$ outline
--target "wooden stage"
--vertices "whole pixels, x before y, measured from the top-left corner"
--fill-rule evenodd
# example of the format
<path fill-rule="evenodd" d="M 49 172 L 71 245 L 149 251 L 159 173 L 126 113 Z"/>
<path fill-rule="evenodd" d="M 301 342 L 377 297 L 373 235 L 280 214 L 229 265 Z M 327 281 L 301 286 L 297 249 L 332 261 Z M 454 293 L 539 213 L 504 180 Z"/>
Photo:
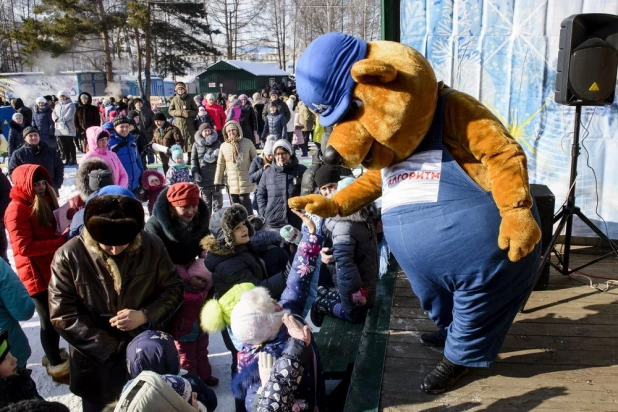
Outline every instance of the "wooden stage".
<path fill-rule="evenodd" d="M 403 273 L 399 273 L 396 281 L 380 401 L 380 411 L 527 411 L 532 410 L 595 411 L 618 411 L 618 285 L 603 293 L 591 288 L 585 278 L 576 277 L 582 283 L 559 274 L 552 269 L 548 290 L 533 292 L 525 310 L 537 309 L 529 313 L 518 315 L 507 337 L 497 362 L 489 369 L 474 369 L 460 379 L 454 390 L 441 395 L 428 395 L 420 389 L 421 380 L 437 364 L 442 355 L 422 345 L 418 339 L 421 333 L 435 330 L 435 326 L 426 318 L 410 288 L 409 282 Z M 618 259 L 610 258 L 583 269 L 585 273 L 609 278 L 618 279 Z M 595 257 L 588 254 L 571 254 L 570 267 L 577 267 Z M 605 280 L 596 280 L 601 286 L 605 287 Z"/>

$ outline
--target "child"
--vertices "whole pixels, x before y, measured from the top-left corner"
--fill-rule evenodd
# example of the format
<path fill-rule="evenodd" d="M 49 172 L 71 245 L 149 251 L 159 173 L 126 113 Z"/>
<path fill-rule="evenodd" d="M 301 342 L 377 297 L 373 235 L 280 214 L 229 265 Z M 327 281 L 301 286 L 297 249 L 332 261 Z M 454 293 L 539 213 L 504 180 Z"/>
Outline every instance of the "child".
<path fill-rule="evenodd" d="M 155 170 L 150 169 L 143 172 L 141 178 L 141 182 L 142 188 L 144 192 L 148 199 L 148 210 L 150 215 L 152 215 L 152 212 L 157 199 L 162 190 L 166 187 L 165 182 L 165 177 L 159 172 Z"/>
<path fill-rule="evenodd" d="M 279 110 L 275 104 L 271 104 L 268 109 L 269 111 L 264 120 L 264 127 L 261 138 L 263 142 L 268 135 L 275 135 L 277 138 L 277 140 L 282 139 L 286 140 L 287 132 L 287 125 L 285 117 Z"/>
<path fill-rule="evenodd" d="M 220 189 L 216 188 L 214 184 L 214 180 L 221 142 L 219 140 L 217 133 L 210 124 L 204 123 L 199 128 L 195 135 L 195 143 L 192 148 L 191 164 L 192 168 L 192 173 L 194 180 L 200 189 L 200 196 L 206 203 L 210 214 L 214 213 L 223 206 L 223 198 Z"/>
<path fill-rule="evenodd" d="M 199 376 L 180 368 L 179 355 L 172 336 L 164 332 L 151 330 L 147 330 L 138 335 L 129 343 L 126 353 L 126 363 L 130 379 L 136 379 L 142 372 L 147 371 L 153 372 L 162 375 L 177 375 L 187 380 L 191 385 L 192 391 L 197 393 L 197 398 L 201 403 L 205 405 L 208 411 L 214 410 L 217 405 L 217 399 L 214 391 L 206 386 Z"/>
<path fill-rule="evenodd" d="M 306 147 L 302 129 L 303 126 L 299 123 L 300 121 L 300 114 L 297 112 L 295 115 L 295 125 L 292 139 L 292 143 L 295 151 L 300 148 L 302 152 L 302 157 L 308 157 L 307 147 Z"/>
<path fill-rule="evenodd" d="M 17 360 L 10 352 L 11 347 L 8 338 L 8 330 L 4 329 L 0 329 L 0 409 L 12 404 L 27 399 L 42 399 L 37 391 L 35 382 L 30 378 L 31 370 L 18 368 L 17 364 Z"/>
<path fill-rule="evenodd" d="M 228 121 L 233 120 L 239 123 L 240 122 L 241 112 L 241 102 L 239 99 L 235 99 L 230 107 L 228 111 L 227 118 Z"/>
<path fill-rule="evenodd" d="M 197 129 L 203 124 L 208 124 L 211 128 L 215 128 L 215 123 L 212 117 L 209 115 L 204 106 L 198 105 L 199 109 L 198 110 L 198 114 L 195 119 L 195 129 Z"/>
<path fill-rule="evenodd" d="M 212 368 L 208 359 L 208 353 L 209 335 L 200 329 L 200 312 L 205 303 L 212 287 L 212 274 L 204 265 L 204 259 L 197 259 L 190 266 L 177 265 L 178 272 L 185 283 L 184 302 L 177 314 L 174 322 L 172 334 L 176 342 L 176 347 L 180 356 L 180 364 L 182 368 L 190 372 L 195 373 L 209 386 L 216 386 L 220 380 L 212 375 Z"/>
<path fill-rule="evenodd" d="M 177 145 L 173 145 L 171 148 L 171 156 L 172 162 L 166 174 L 167 183 L 170 185 L 183 182 L 192 183 L 193 181 L 189 170 L 184 160 L 184 155 L 181 146 Z"/>
<path fill-rule="evenodd" d="M 329 218 L 324 223 L 327 230 L 331 232 L 336 271 L 336 291 L 331 291 L 322 287 L 318 288 L 318 297 L 313 303 L 310 314 L 312 322 L 317 326 L 321 326 L 323 319 L 326 314 L 351 322 L 360 322 L 375 299 L 375 286 L 377 282 L 379 263 L 376 230 L 379 215 L 376 205 L 372 203 L 350 216 Z M 338 183 L 337 192 L 353 182 L 354 178 L 345 178 Z"/>

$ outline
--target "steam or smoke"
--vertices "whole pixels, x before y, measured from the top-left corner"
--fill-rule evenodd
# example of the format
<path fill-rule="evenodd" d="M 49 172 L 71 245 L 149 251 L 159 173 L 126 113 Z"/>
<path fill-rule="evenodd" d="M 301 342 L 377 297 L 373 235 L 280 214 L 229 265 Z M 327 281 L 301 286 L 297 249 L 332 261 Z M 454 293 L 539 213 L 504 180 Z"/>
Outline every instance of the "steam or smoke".
<path fill-rule="evenodd" d="M 110 96 L 117 98 L 123 97 L 122 96 L 122 86 L 120 83 L 116 82 L 109 82 L 105 90 L 105 95 Z"/>

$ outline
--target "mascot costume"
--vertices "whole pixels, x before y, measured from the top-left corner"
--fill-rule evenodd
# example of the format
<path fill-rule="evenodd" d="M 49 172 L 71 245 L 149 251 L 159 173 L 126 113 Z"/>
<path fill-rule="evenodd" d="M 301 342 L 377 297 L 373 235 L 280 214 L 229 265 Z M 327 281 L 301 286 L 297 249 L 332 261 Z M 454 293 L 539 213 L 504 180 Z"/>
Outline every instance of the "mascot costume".
<path fill-rule="evenodd" d="M 444 357 L 420 384 L 427 393 L 440 393 L 449 389 L 471 367 L 489 367 L 496 358 L 509 328 L 534 282 L 540 256 L 538 216 L 530 194 L 525 153 L 494 115 L 475 98 L 439 83 L 428 61 L 418 51 L 399 43 L 383 41 L 368 42 L 342 33 L 328 33 L 314 40 L 299 59 L 296 72 L 297 90 L 301 100 L 319 115 L 322 126 L 335 125 L 323 155 L 326 163 L 352 168 L 361 163 L 368 170 L 359 179 L 329 199 L 316 194 L 289 199 L 289 206 L 325 217 L 348 216 L 381 196 L 384 234 L 397 261 L 409 279 L 414 292 L 439 331 L 422 335 L 421 342 L 428 346 L 443 348 Z"/>

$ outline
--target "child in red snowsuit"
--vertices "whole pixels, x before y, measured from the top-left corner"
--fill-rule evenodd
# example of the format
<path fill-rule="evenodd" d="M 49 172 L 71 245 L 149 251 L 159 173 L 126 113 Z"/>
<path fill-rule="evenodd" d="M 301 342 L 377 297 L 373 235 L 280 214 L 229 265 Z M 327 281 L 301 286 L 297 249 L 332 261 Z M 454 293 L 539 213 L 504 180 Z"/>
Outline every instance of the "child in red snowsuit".
<path fill-rule="evenodd" d="M 200 313 L 212 287 L 212 275 L 204 265 L 204 259 L 198 259 L 188 266 L 177 265 L 178 272 L 185 283 L 184 301 L 175 319 L 172 332 L 180 357 L 181 368 L 198 375 L 208 386 L 216 386 L 220 380 L 212 375 L 212 368 L 208 359 L 208 353 L 209 335 L 200 329 Z"/>

